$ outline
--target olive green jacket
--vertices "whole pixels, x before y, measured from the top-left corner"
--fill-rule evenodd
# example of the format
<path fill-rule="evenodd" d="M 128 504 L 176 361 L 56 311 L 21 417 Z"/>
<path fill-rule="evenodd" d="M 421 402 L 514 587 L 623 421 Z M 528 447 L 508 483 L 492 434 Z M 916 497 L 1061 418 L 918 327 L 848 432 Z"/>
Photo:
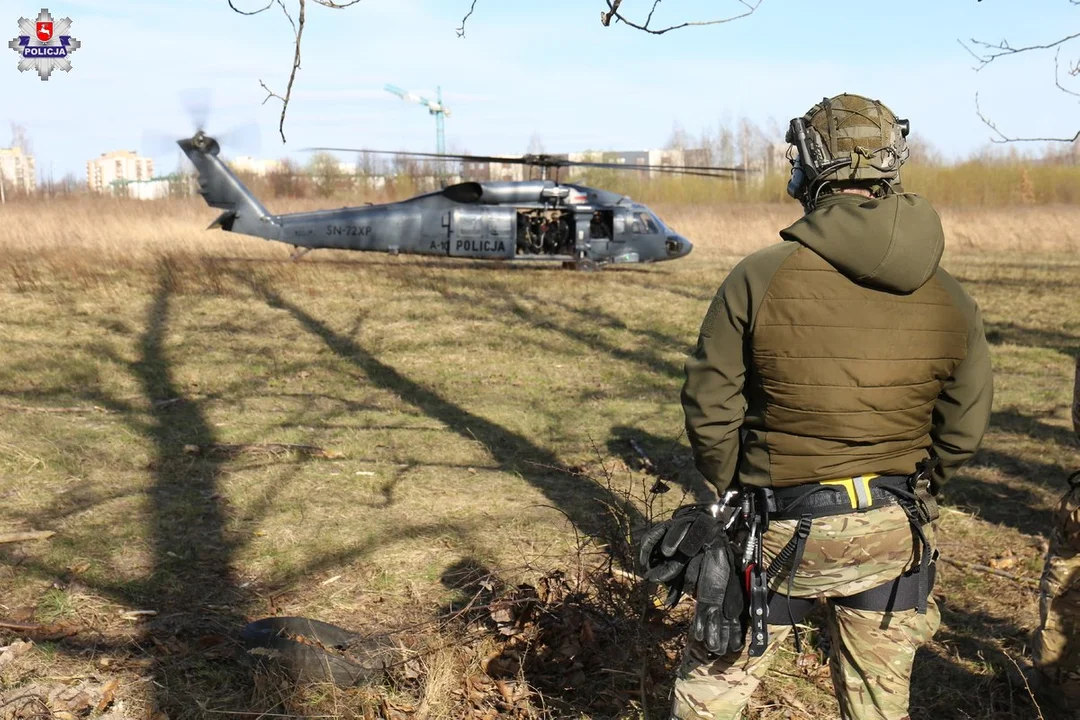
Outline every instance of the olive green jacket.
<path fill-rule="evenodd" d="M 866 474 L 910 474 L 918 461 L 932 454 L 941 460 L 932 488 L 935 492 L 977 449 L 989 422 L 992 388 L 989 352 L 978 307 L 956 280 L 938 266 L 945 241 L 938 215 L 925 200 L 911 193 L 874 199 L 848 194 L 825 197 L 816 209 L 780 233 L 784 241 L 748 256 L 725 278 L 704 319 L 695 350 L 688 359 L 682 397 L 687 429 L 699 471 L 721 492 L 737 477 L 744 485 L 787 486 Z"/>

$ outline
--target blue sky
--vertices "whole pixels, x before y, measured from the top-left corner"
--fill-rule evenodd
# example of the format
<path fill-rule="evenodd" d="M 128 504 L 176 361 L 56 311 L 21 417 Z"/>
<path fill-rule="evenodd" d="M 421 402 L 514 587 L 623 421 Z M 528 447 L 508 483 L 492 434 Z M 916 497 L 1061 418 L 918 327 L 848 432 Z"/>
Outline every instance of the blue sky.
<path fill-rule="evenodd" d="M 974 95 L 1004 131 L 1037 135 L 1072 135 L 1080 121 L 1076 100 L 1054 89 L 1053 52 L 1033 53 L 999 61 L 978 72 L 957 38 L 1007 39 L 1015 45 L 1045 41 L 1078 30 L 1080 7 L 1063 0 L 914 0 L 893 4 L 850 1 L 764 0 L 756 14 L 733 23 L 650 36 L 623 26 L 601 27 L 603 0 L 479 1 L 462 40 L 454 33 L 471 0 L 365 0 L 345 11 L 309 6 L 302 63 L 285 127 L 287 145 L 277 135 L 278 102 L 264 102 L 259 80 L 283 91 L 291 59 L 291 29 L 279 10 L 248 18 L 233 13 L 224 0 L 1 0 L 0 24 L 8 23 L 0 67 L 0 145 L 7 145 L 9 123 L 26 125 L 41 174 L 84 173 L 86 159 L 122 147 L 154 154 L 160 173 L 175 169 L 178 156 L 160 137 L 191 134 L 180 96 L 183 89 L 208 88 L 213 96 L 210 132 L 256 122 L 259 141 L 225 150 L 278 158 L 313 145 L 433 151 L 434 118 L 382 90 L 385 82 L 424 92 L 440 84 L 452 115 L 446 123 L 447 145 L 458 152 L 521 153 L 536 133 L 547 151 L 662 147 L 677 121 L 691 134 L 746 117 L 765 127 L 780 127 L 824 96 L 846 91 L 875 96 L 912 121 L 913 131 L 950 155 L 962 156 L 989 142 L 990 132 L 975 116 Z M 82 41 L 70 73 L 55 72 L 48 83 L 16 70 L 17 54 L 6 48 L 21 15 L 33 18 L 43 4 L 57 17 L 72 17 L 71 34 Z M 665 0 L 658 9 L 657 22 L 723 16 L 742 7 L 733 0 Z M 640 18 L 652 0 L 623 0 L 623 11 Z M 1064 48 L 1069 58 L 1080 56 L 1079 42 Z M 255 8 L 260 0 L 233 0 L 241 8 Z"/>

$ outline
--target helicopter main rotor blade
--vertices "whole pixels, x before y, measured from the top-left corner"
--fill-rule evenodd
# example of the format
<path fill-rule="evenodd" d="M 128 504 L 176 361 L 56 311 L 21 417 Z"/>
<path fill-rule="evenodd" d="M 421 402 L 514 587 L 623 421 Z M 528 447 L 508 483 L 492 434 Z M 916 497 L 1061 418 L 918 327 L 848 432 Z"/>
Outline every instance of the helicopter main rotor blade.
<path fill-rule="evenodd" d="M 453 154 L 442 154 L 418 152 L 377 150 L 353 148 L 318 147 L 304 149 L 304 151 L 341 152 L 427 158 L 440 161 L 484 162 L 558 168 L 572 168 L 577 167 L 618 170 L 633 170 L 717 177 L 728 177 L 733 173 L 742 173 L 746 171 L 742 168 L 721 166 L 678 165 L 652 165 L 581 161 L 577 161 L 545 155 L 527 155 L 518 157 Z"/>
<path fill-rule="evenodd" d="M 430 158 L 434 160 L 451 161 L 494 162 L 512 164 L 530 164 L 521 158 L 490 156 L 427 153 L 421 152 L 395 151 L 348 148 L 316 147 L 314 148 L 305 148 L 300 152 L 346 152 L 351 153 Z"/>
<path fill-rule="evenodd" d="M 632 169 L 643 170 L 652 173 L 659 173 L 669 175 L 707 177 L 719 179 L 733 179 L 737 175 L 718 172 L 709 172 L 689 170 L 681 170 L 664 167 L 658 167 L 648 168 L 640 166 L 619 166 L 619 169 L 627 170 Z"/>
<path fill-rule="evenodd" d="M 708 177 L 720 179 L 733 179 L 737 175 L 732 173 L 721 171 L 715 172 L 675 169 L 667 167 L 658 167 L 648 168 L 639 168 L 650 173 L 658 173 L 672 175 Z M 622 169 L 630 169 L 625 167 Z"/>
<path fill-rule="evenodd" d="M 743 168 L 720 166 L 674 165 L 657 165 L 603 162 L 579 161 L 565 161 L 564 167 L 586 167 L 602 169 L 629 170 L 643 170 L 669 172 L 718 172 L 737 173 L 746 172 Z"/>

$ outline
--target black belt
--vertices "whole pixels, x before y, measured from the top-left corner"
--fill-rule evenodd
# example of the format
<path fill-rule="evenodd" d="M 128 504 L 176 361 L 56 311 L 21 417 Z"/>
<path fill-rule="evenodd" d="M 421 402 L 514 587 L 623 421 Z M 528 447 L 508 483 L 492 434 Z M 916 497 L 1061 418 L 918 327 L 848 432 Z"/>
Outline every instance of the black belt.
<path fill-rule="evenodd" d="M 772 489 L 772 494 L 775 499 L 775 510 L 769 509 L 769 520 L 780 520 L 799 519 L 807 515 L 814 518 L 865 511 L 889 505 L 897 505 L 901 502 L 894 490 L 908 490 L 910 476 L 888 475 L 884 476 L 862 476 L 789 487 Z"/>

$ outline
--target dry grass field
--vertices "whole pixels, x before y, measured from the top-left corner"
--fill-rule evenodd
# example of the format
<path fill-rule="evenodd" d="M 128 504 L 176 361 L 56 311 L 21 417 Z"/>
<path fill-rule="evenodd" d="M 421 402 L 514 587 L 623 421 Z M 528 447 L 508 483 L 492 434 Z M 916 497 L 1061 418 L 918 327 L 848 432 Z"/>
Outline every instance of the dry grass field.
<path fill-rule="evenodd" d="M 321 251 L 290 263 L 287 247 L 204 229 L 216 213 L 199 202 L 70 201 L 8 203 L 0 212 L 0 532 L 53 531 L 47 539 L 0 544 L 0 648 L 28 638 L 34 645 L 19 657 L 0 655 L 0 717 L 43 717 L 66 701 L 69 714 L 140 718 L 250 717 L 467 718 L 521 717 L 663 718 L 685 610 L 658 615 L 621 570 L 627 528 L 706 490 L 689 459 L 678 398 L 683 360 L 717 284 L 740 256 L 769 242 L 797 215 L 794 205 L 655 207 L 657 213 L 696 244 L 690 257 L 674 263 L 593 273 Z M 1067 418 L 1074 360 L 1080 349 L 1080 207 L 1052 206 L 942 210 L 948 235 L 946 263 L 982 305 L 997 379 L 993 424 L 978 455 L 946 489 L 941 534 L 944 556 L 936 589 L 945 625 L 917 661 L 912 712 L 914 719 L 1039 718 L 1023 683 L 1050 510 L 1080 459 Z M 235 661 L 237 634 L 244 622 L 273 615 L 304 615 L 368 634 L 390 632 L 407 659 L 376 687 L 293 686 L 246 669 Z M 835 718 L 823 638 L 812 632 L 813 645 L 802 659 L 789 646 L 752 706 L 751 718 Z M 650 497 L 654 478 L 640 465 L 629 440 L 645 449 L 674 491 Z M 314 200 L 269 202 L 276 211 L 314 207 Z M 990 566 L 1012 577 L 979 572 L 972 565 Z"/>

